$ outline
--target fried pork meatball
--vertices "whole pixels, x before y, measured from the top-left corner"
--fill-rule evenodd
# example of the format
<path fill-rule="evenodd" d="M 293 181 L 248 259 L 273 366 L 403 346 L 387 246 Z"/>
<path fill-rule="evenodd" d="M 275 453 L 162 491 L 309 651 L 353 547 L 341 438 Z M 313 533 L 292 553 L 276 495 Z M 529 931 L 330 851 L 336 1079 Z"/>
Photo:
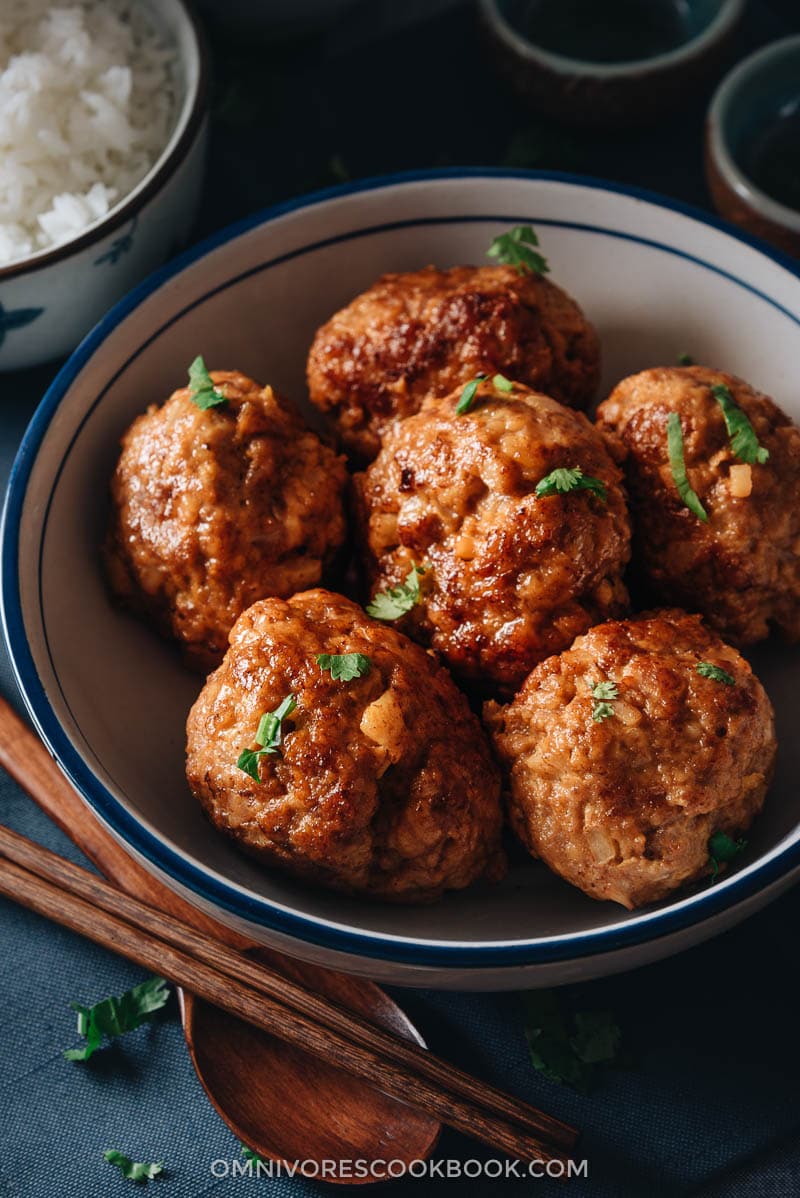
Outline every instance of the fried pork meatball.
<path fill-rule="evenodd" d="M 188 718 L 187 777 L 191 789 L 216 827 L 235 839 L 242 849 L 291 873 L 329 887 L 404 902 L 429 900 L 485 877 L 497 879 L 504 870 L 498 771 L 479 723 L 443 668 L 424 650 L 393 629 L 369 619 L 355 603 L 329 592 L 314 589 L 285 601 L 271 598 L 255 604 L 237 620 L 223 664 L 208 680 Z M 284 722 L 280 752 L 260 757 L 258 782 L 236 765 L 242 749 L 257 748 L 256 735 L 262 715 L 276 710 L 287 696 L 294 695 L 297 707 Z M 334 679 L 315 659 L 320 655 L 360 654 L 368 658 L 368 672 L 348 681 Z"/>
<path fill-rule="evenodd" d="M 113 512 L 106 547 L 107 570 L 113 591 L 129 606 L 154 620 L 163 632 L 181 642 L 190 663 L 208 669 L 220 663 L 235 618 L 258 598 L 287 595 L 319 583 L 346 534 L 343 497 L 347 476 L 344 461 L 322 442 L 269 387 L 263 388 L 239 372 L 218 371 L 210 376 L 225 394 L 227 404 L 202 411 L 191 401 L 189 388 L 176 391 L 162 407 L 153 406 L 135 420 L 122 439 L 122 451 L 111 486 Z"/>
<path fill-rule="evenodd" d="M 740 654 L 707 630 L 699 618 L 675 609 L 594 627 L 567 651 L 538 665 L 510 705 L 487 704 L 485 713 L 497 749 L 510 774 L 510 820 L 522 842 L 554 871 L 592 897 L 617 902 L 630 909 L 660 899 L 710 871 L 709 838 L 720 831 L 733 839 L 745 831 L 761 808 L 773 769 L 776 747 L 772 709 L 764 689 Z M 732 683 L 700 673 L 700 663 L 718 667 Z"/>
<path fill-rule="evenodd" d="M 594 623 L 627 611 L 627 594 L 621 576 L 629 555 L 630 530 L 620 470 L 611 456 L 611 439 L 600 434 L 584 416 L 520 385 L 503 394 L 489 382 L 479 385 L 473 406 L 461 416 L 455 412 L 461 392 L 433 401 L 388 433 L 378 458 L 355 482 L 357 516 L 361 529 L 372 596 L 405 583 L 412 566 L 423 567 L 419 601 L 403 618 L 402 629 L 437 650 L 458 676 L 512 693 L 538 661 L 562 649 Z M 577 469 L 605 486 L 606 499 L 586 488 L 537 496 L 537 485 L 555 470 Z"/>
<path fill-rule="evenodd" d="M 584 407 L 591 402 L 599 380 L 600 354 L 598 336 L 573 299 L 544 276 L 519 274 L 511 266 L 457 267 L 442 271 L 430 266 L 417 272 L 387 275 L 333 317 L 317 332 L 308 360 L 308 382 L 311 401 L 333 417 L 343 448 L 362 465 L 376 457 L 382 436 L 391 424 L 417 411 L 428 395 L 443 396 L 480 373 L 501 373 L 544 392 L 571 406 Z"/>
<path fill-rule="evenodd" d="M 627 467 L 638 559 L 658 601 L 674 603 L 702 613 L 709 624 L 737 644 L 751 644 L 767 636 L 771 624 L 791 641 L 800 640 L 800 431 L 772 401 L 735 376 L 704 367 L 650 369 L 622 381 L 598 410 L 602 426 L 615 430 L 628 448 Z M 753 428 L 760 446 L 769 452 L 768 461 L 747 463 L 734 453 L 723 409 L 711 389 L 722 386 Z M 677 490 L 667 452 L 667 419 L 674 411 L 680 416 L 688 480 L 709 517 L 706 523 L 686 507 Z"/>

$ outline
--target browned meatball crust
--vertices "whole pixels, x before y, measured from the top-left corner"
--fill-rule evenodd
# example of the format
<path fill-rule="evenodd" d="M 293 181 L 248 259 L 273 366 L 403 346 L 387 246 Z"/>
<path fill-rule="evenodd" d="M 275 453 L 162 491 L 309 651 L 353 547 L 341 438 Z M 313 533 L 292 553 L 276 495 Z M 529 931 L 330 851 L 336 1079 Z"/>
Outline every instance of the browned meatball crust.
<path fill-rule="evenodd" d="M 479 373 L 503 373 L 577 408 L 590 404 L 599 381 L 600 351 L 597 335 L 573 299 L 547 278 L 528 274 L 521 276 L 510 266 L 461 266 L 442 271 L 430 266 L 416 272 L 386 275 L 334 316 L 317 333 L 308 358 L 308 382 L 311 401 L 333 416 L 343 448 L 362 464 L 376 456 L 382 436 L 390 424 L 415 412 L 428 395 L 444 396 Z"/>
<path fill-rule="evenodd" d="M 479 723 L 443 668 L 427 653 L 397 631 L 369 619 L 355 603 L 329 592 L 314 589 L 285 601 L 270 598 L 254 605 L 237 620 L 223 665 L 211 675 L 188 717 L 187 776 L 191 789 L 216 827 L 230 836 L 246 851 L 294 874 L 337 889 L 405 902 L 435 899 L 446 890 L 463 888 L 483 876 L 498 878 L 503 871 L 499 774 Z M 297 708 L 285 722 L 281 753 L 260 758 L 258 783 L 236 766 L 241 750 L 252 747 L 262 713 L 274 711 L 289 693 L 296 697 Z M 369 673 L 348 682 L 336 680 L 316 662 L 316 655 L 356 653 L 369 657 Z"/>
<path fill-rule="evenodd" d="M 772 401 L 735 376 L 701 366 L 651 369 L 623 380 L 598 410 L 599 421 L 619 434 L 628 449 L 627 466 L 637 554 L 658 599 L 701 612 L 712 626 L 739 645 L 764 639 L 771 624 L 792 641 L 800 639 L 800 431 Z M 747 417 L 770 459 L 763 464 L 744 464 L 733 454 L 723 412 L 710 388 L 724 384 Z M 671 411 L 680 414 L 688 479 L 708 514 L 706 524 L 685 506 L 677 491 L 668 459 L 666 422 Z"/>
<path fill-rule="evenodd" d="M 761 807 L 773 770 L 776 746 L 771 705 L 762 686 L 740 654 L 705 628 L 699 618 L 674 609 L 594 627 L 567 651 L 538 665 L 510 705 L 486 704 L 486 718 L 510 779 L 510 820 L 521 841 L 557 873 L 594 898 L 612 900 L 630 909 L 659 899 L 709 872 L 709 837 L 720 831 L 734 839 L 746 830 Z M 596 721 L 592 688 L 603 682 L 615 684 L 619 697 L 608 704 L 613 714 Z M 703 661 L 722 668 L 734 681 L 734 686 L 699 674 L 696 666 Z"/>
<path fill-rule="evenodd" d="M 592 624 L 627 611 L 627 592 L 620 576 L 629 557 L 630 530 L 620 470 L 611 456 L 611 443 L 584 416 L 518 384 L 511 393 L 501 394 L 488 382 L 479 386 L 473 407 L 463 415 L 455 414 L 461 391 L 431 402 L 388 433 L 379 456 L 364 474 L 355 477 L 356 504 L 372 595 L 404 582 L 412 565 L 424 567 L 420 601 L 403 619 L 402 627 L 411 635 L 436 649 L 459 676 L 512 693 L 538 661 L 564 648 Z M 578 467 L 607 486 L 606 502 L 587 490 L 537 497 L 536 485 L 556 468 Z"/>
<path fill-rule="evenodd" d="M 347 477 L 344 461 L 322 442 L 268 386 L 263 388 L 239 372 L 217 371 L 210 376 L 223 390 L 228 403 L 202 411 L 191 401 L 189 388 L 180 389 L 160 408 L 154 405 L 134 421 L 122 439 L 122 452 L 111 484 L 112 514 L 105 559 L 112 588 L 125 603 L 154 620 L 164 633 L 180 641 L 190 662 L 208 669 L 221 661 L 234 620 L 256 600 L 271 595 L 286 596 L 319 582 L 346 533 L 343 497 Z"/>

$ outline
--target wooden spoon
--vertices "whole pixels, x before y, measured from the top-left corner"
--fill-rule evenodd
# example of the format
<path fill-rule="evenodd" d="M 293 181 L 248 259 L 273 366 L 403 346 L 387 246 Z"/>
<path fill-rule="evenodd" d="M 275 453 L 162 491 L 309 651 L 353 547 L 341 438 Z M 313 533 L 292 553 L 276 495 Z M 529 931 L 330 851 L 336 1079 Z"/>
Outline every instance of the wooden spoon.
<path fill-rule="evenodd" d="M 344 1162 L 342 1170 L 325 1171 L 326 1180 L 351 1184 L 384 1180 L 388 1177 L 387 1162 L 425 1160 L 436 1144 L 442 1126 L 433 1118 L 403 1104 L 370 1086 L 180 990 L 179 1002 L 184 1033 L 194 1067 L 210 1101 L 237 1138 L 264 1157 L 279 1161 Z M 77 794 L 39 739 L 0 697 L 0 764 L 106 877 L 123 890 L 240 950 L 246 950 L 272 967 L 407 1038 L 424 1042 L 403 1011 L 376 984 L 292 959 L 253 943 L 185 901 L 138 864 L 116 841 Z M 351 1162 L 365 1162 L 367 1176 L 357 1176 Z"/>

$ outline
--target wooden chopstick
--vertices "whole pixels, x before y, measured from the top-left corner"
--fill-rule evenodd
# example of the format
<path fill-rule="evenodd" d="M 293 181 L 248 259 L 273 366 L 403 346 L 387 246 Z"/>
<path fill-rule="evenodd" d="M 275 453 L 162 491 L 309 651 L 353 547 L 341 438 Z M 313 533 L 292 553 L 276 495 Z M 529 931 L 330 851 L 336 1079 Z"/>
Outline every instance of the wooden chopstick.
<path fill-rule="evenodd" d="M 395 1098 L 413 1105 L 459 1130 L 520 1159 L 564 1159 L 577 1134 L 571 1128 L 490 1087 L 359 1019 L 349 1012 L 222 945 L 207 936 L 127 896 L 95 876 L 5 828 L 0 828 L 0 852 L 5 858 L 0 867 L 0 893 L 141 964 L 250 1023 L 310 1051 L 334 1065 L 367 1080 Z M 519 1113 L 511 1123 L 491 1100 L 497 1093 Z M 426 1063 L 435 1062 L 437 1076 L 429 1078 L 418 1070 L 416 1056 Z M 308 1015 L 325 1007 L 325 1018 L 334 1018 L 345 1033 Z M 348 1037 L 354 1021 L 363 1025 L 358 1034 L 368 1033 L 368 1043 L 357 1042 Z M 391 1040 L 393 1056 L 384 1054 L 380 1040 Z M 412 1060 L 400 1060 L 398 1046 L 411 1050 Z M 460 1091 L 446 1088 L 452 1072 Z M 305 1010 L 288 1004 L 299 996 Z M 172 939 L 162 938 L 159 928 Z"/>

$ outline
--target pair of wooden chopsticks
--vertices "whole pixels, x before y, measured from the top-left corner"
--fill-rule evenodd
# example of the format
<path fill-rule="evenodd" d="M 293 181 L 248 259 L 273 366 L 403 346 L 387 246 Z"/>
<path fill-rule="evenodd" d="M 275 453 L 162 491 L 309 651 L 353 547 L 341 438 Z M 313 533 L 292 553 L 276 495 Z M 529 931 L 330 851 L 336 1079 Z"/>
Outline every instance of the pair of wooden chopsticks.
<path fill-rule="evenodd" d="M 180 921 L 123 893 L 107 882 L 20 835 L 0 826 L 0 893 L 130 959 L 268 1033 L 303 1048 L 334 1065 L 373 1084 L 386 1093 L 433 1116 L 460 1131 L 521 1160 L 567 1160 L 579 1134 L 573 1128 L 488 1085 L 410 1043 Z"/>

